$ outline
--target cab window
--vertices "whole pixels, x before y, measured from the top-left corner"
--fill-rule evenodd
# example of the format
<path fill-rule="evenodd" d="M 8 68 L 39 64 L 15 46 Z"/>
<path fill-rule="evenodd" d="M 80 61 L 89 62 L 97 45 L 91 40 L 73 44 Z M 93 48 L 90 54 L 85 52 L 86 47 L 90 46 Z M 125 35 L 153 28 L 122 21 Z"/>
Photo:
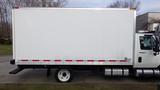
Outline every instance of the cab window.
<path fill-rule="evenodd" d="M 143 50 L 152 50 L 153 43 L 151 42 L 153 42 L 152 37 L 153 36 L 150 35 L 146 36 L 140 36 L 140 48 Z"/>

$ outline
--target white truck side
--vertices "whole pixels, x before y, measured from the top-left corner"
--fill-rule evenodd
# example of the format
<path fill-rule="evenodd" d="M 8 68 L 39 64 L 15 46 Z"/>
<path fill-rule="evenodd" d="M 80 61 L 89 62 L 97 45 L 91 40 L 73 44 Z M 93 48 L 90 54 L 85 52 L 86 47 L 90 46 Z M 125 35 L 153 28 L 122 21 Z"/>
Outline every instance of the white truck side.
<path fill-rule="evenodd" d="M 104 71 L 105 75 L 120 76 L 127 76 L 133 74 L 137 76 L 143 75 L 147 72 L 146 74 L 160 74 L 158 68 L 160 64 L 160 55 L 153 55 L 154 51 L 152 45 L 154 40 L 153 33 L 135 33 L 136 14 L 135 10 L 127 9 L 114 9 L 82 8 L 22 8 L 12 9 L 13 43 L 13 60 L 11 60 L 11 64 L 15 64 L 19 68 L 9 73 L 14 74 L 26 68 L 46 68 L 49 74 L 51 68 L 55 68 L 58 69 L 56 75 L 58 80 L 62 82 L 66 82 L 71 80 L 71 70 L 79 68 L 90 69 L 99 69 Z M 156 54 L 159 52 L 160 51 L 156 51 Z"/>

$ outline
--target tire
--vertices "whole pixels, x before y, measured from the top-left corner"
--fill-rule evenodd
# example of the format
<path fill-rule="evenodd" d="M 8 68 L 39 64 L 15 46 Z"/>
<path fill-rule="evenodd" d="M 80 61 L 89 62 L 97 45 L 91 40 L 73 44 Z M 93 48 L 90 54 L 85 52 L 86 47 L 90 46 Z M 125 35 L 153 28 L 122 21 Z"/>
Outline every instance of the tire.
<path fill-rule="evenodd" d="M 68 82 L 72 80 L 72 74 L 71 70 L 64 68 L 60 69 L 58 69 L 55 74 L 56 74 L 55 77 L 56 75 L 56 80 L 59 82 L 64 83 Z"/>

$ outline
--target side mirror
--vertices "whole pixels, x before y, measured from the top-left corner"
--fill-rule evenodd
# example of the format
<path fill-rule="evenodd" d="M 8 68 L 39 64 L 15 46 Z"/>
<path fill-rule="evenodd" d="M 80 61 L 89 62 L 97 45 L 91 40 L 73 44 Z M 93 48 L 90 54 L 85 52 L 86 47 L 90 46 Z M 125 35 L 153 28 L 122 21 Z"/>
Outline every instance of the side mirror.
<path fill-rule="evenodd" d="M 152 37 L 152 48 L 153 46 L 152 50 L 154 51 L 153 55 L 154 53 L 154 56 L 158 55 L 160 51 L 159 43 L 160 45 L 158 38 L 156 37 Z"/>

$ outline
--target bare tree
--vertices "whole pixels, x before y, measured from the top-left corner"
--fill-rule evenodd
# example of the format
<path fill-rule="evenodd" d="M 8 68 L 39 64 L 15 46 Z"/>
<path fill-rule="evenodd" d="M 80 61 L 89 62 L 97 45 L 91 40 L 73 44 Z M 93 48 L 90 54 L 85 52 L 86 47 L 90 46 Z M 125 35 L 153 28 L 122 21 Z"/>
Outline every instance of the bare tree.
<path fill-rule="evenodd" d="M 140 1 L 134 0 L 119 0 L 115 2 L 108 6 L 106 7 L 113 8 L 130 8 L 134 9 L 139 10 L 140 6 Z"/>
<path fill-rule="evenodd" d="M 64 7 L 66 5 L 67 1 L 68 0 L 9 0 L 10 3 L 12 7 Z"/>
<path fill-rule="evenodd" d="M 7 39 L 11 38 L 10 37 L 10 25 L 8 21 L 8 7 L 7 9 L 8 5 L 8 2 L 5 0 L 1 0 L 0 3 L 0 38 Z"/>

